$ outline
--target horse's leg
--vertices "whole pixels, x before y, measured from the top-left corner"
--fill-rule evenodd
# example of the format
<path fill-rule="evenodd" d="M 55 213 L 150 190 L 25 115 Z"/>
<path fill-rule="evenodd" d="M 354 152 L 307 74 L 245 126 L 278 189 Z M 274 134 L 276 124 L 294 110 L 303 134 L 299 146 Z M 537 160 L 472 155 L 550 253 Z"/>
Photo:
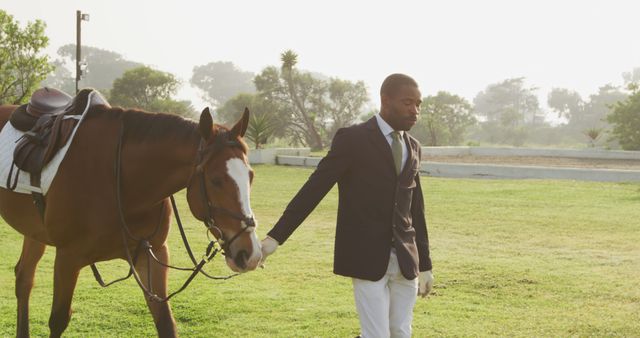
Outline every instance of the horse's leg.
<path fill-rule="evenodd" d="M 60 337 L 69 324 L 71 313 L 71 304 L 81 265 L 73 255 L 59 249 L 56 253 L 54 268 L 54 289 L 52 307 L 49 321 L 50 337 Z"/>
<path fill-rule="evenodd" d="M 176 325 L 169 302 L 158 302 L 151 299 L 145 294 L 145 299 L 153 317 L 159 338 L 168 337 L 178 337 Z M 167 279 L 168 269 L 158 264 L 151 259 L 151 284 L 152 292 L 162 298 L 167 297 Z M 135 268 L 139 275 L 145 287 L 149 289 L 148 267 L 147 264 L 148 258 L 145 253 L 141 253 L 138 258 Z M 165 242 L 161 247 L 152 249 L 154 253 L 161 262 L 168 264 L 169 260 L 169 252 Z"/>
<path fill-rule="evenodd" d="M 24 237 L 22 251 L 20 258 L 15 267 L 15 292 L 17 300 L 17 337 L 29 337 L 29 301 L 30 295 L 34 282 L 34 278 L 36 267 L 38 263 L 45 251 L 46 245 L 27 237 Z"/>

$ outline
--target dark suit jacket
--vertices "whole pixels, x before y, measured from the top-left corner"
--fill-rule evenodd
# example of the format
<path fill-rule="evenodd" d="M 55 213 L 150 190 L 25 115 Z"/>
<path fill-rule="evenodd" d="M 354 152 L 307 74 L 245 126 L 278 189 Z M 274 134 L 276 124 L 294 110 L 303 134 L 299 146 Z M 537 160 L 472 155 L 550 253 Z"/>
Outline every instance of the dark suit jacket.
<path fill-rule="evenodd" d="M 345 276 L 375 281 L 383 277 L 387 269 L 391 246 L 395 245 L 399 263 L 403 276 L 408 279 L 416 279 L 418 272 L 432 269 L 424 210 L 424 205 L 419 176 L 421 150 L 419 142 L 405 132 L 404 138 L 409 154 L 402 172 L 396 175 L 390 146 L 378 126 L 377 121 L 374 117 L 364 123 L 338 130 L 333 140 L 331 148 L 308 180 L 289 204 L 280 219 L 268 234 L 282 244 L 307 217 L 337 181 L 339 190 L 339 202 L 335 242 L 334 263 L 334 273 Z"/>

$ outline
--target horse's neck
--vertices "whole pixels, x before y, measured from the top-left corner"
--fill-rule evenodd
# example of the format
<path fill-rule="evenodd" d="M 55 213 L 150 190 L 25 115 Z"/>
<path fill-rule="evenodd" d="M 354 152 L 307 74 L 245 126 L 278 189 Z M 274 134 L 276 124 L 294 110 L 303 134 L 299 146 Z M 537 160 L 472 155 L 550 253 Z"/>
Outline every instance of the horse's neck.
<path fill-rule="evenodd" d="M 121 186 L 128 191 L 123 201 L 142 207 L 150 206 L 185 188 L 190 180 L 195 168 L 195 162 L 199 141 L 194 139 L 177 142 L 154 142 L 129 144 L 123 149 L 122 168 L 122 175 L 123 181 Z"/>

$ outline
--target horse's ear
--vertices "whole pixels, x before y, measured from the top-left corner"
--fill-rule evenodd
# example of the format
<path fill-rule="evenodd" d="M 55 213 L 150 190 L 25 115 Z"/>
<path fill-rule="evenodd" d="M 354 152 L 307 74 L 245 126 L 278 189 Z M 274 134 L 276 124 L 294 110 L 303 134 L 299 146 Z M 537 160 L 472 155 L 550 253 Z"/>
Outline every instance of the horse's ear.
<path fill-rule="evenodd" d="M 199 129 L 200 133 L 203 138 L 203 139 L 208 140 L 210 139 L 212 135 L 213 123 L 211 114 L 209 110 L 209 107 L 206 107 L 202 112 L 200 118 L 199 125 Z"/>
<path fill-rule="evenodd" d="M 235 135 L 242 137 L 244 136 L 248 127 L 250 113 L 248 108 L 246 106 L 243 114 L 241 118 L 234 126 L 231 131 Z"/>

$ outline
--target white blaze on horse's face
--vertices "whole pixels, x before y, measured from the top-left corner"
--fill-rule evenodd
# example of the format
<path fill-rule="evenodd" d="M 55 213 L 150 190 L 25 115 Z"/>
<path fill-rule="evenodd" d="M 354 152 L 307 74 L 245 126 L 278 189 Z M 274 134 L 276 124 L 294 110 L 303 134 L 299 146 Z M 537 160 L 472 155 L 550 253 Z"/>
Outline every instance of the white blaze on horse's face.
<path fill-rule="evenodd" d="M 251 218 L 253 214 L 250 203 L 250 169 L 247 163 L 243 159 L 237 158 L 230 158 L 226 164 L 228 176 L 232 178 L 236 185 L 238 190 L 238 196 L 243 216 Z M 255 227 L 248 227 L 242 220 L 242 226 L 247 228 L 246 232 L 250 232 L 250 236 L 252 244 L 252 254 L 247 260 L 247 270 L 252 270 L 256 268 L 262 257 L 260 243 L 255 232 Z"/>
<path fill-rule="evenodd" d="M 232 158 L 227 161 L 227 173 L 233 180 L 238 188 L 240 203 L 244 217 L 250 217 L 253 215 L 250 204 L 250 179 L 249 172 L 250 170 L 247 164 L 240 158 Z"/>

